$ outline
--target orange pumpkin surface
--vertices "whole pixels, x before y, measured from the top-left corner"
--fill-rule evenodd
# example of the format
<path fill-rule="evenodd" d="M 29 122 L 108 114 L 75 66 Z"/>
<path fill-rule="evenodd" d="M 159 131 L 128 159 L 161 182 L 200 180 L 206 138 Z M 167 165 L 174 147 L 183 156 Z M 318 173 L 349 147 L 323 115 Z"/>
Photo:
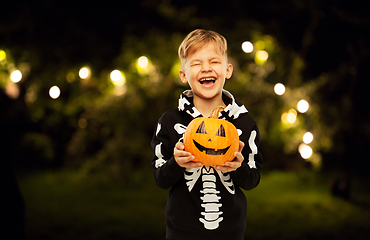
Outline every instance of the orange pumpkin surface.
<path fill-rule="evenodd" d="M 212 166 L 216 165 L 223 166 L 227 161 L 231 161 L 235 158 L 234 153 L 239 149 L 239 138 L 237 130 L 233 124 L 223 119 L 218 119 L 219 112 L 225 108 L 223 107 L 217 107 L 212 113 L 210 118 L 201 117 L 193 119 L 189 124 L 184 135 L 184 139 L 185 151 L 190 152 L 195 157 L 194 161 L 203 163 L 206 166 Z"/>

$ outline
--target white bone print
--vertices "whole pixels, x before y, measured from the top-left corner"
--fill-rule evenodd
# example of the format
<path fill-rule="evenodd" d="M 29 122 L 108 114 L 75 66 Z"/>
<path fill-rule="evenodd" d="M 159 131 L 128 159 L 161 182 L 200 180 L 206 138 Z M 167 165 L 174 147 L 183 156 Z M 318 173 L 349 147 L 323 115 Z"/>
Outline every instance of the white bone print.
<path fill-rule="evenodd" d="M 201 175 L 203 189 L 199 191 L 203 195 L 199 198 L 204 202 L 200 205 L 205 209 L 201 214 L 204 218 L 199 218 L 199 221 L 204 224 L 204 227 L 209 230 L 213 230 L 218 228 L 220 222 L 224 219 L 221 216 L 223 212 L 219 210 L 221 206 L 222 208 L 222 203 L 220 201 L 221 198 L 218 194 L 221 192 L 216 189 L 216 179 L 215 170 L 211 167 L 202 167 L 198 168 L 194 168 L 186 169 L 184 175 L 189 192 L 191 192 L 195 184 Z M 221 181 L 224 186 L 230 194 L 235 194 L 235 188 L 233 182 L 228 173 L 224 173 L 220 171 L 217 171 Z"/>
<path fill-rule="evenodd" d="M 184 173 L 184 177 L 186 180 L 187 181 L 186 184 L 190 193 L 195 184 L 201 174 L 201 168 L 187 168 Z"/>
<path fill-rule="evenodd" d="M 234 194 L 235 194 L 235 188 L 232 180 L 229 173 L 224 173 L 220 171 L 217 171 L 218 174 L 222 183 L 229 192 L 229 193 Z"/>
<path fill-rule="evenodd" d="M 201 176 L 203 187 L 200 193 L 204 195 L 199 198 L 204 202 L 200 206 L 204 208 L 204 211 L 200 213 L 203 217 L 199 218 L 199 222 L 203 223 L 205 229 L 212 230 L 217 229 L 220 223 L 224 218 L 220 216 L 224 213 L 219 209 L 222 207 L 222 203 L 220 201 L 221 197 L 218 195 L 221 191 L 216 190 L 216 177 L 215 170 L 211 167 L 202 167 L 198 168 L 189 168 L 184 170 L 184 176 L 189 192 L 191 192 L 195 184 L 200 177 Z M 229 173 L 224 173 L 220 171 L 216 171 L 219 176 L 220 181 L 230 194 L 235 194 L 235 188 L 232 180 Z M 184 133 L 187 127 L 181 124 L 175 124 L 174 129 L 179 133 L 177 134 L 182 134 L 182 138 L 179 139 L 183 139 Z M 241 135 L 242 131 L 238 129 L 238 134 Z"/>
<path fill-rule="evenodd" d="M 200 205 L 206 210 L 202 212 L 203 218 L 198 219 L 203 223 L 205 228 L 209 230 L 213 230 L 218 228 L 220 223 L 224 218 L 219 216 L 223 213 L 219 208 L 223 205 L 218 201 L 222 198 L 216 194 L 221 193 L 216 190 L 216 178 L 214 174 L 214 169 L 210 167 L 202 167 L 202 175 L 203 189 L 199 191 L 203 194 L 203 197 L 200 197 L 203 202 L 204 203 Z"/>

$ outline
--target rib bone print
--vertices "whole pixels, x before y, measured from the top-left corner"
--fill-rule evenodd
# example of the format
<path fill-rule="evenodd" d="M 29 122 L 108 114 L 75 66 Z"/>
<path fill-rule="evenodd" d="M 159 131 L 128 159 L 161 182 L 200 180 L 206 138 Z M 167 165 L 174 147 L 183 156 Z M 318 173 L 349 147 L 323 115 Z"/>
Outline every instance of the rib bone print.
<path fill-rule="evenodd" d="M 221 201 L 221 197 L 219 195 L 220 191 L 216 190 L 216 178 L 215 169 L 211 167 L 192 168 L 186 169 L 184 175 L 189 192 L 191 192 L 195 184 L 201 175 L 202 183 L 202 188 L 199 193 L 203 194 L 200 198 L 202 201 L 201 207 L 205 210 L 200 214 L 204 217 L 198 219 L 202 223 L 203 223 L 205 228 L 209 230 L 213 230 L 218 228 L 220 222 L 224 219 L 221 216 L 223 212 L 219 210 L 222 205 Z M 229 173 L 224 173 L 220 171 L 216 171 L 223 185 L 227 190 L 231 194 L 235 194 L 235 188 L 232 180 L 230 177 Z"/>

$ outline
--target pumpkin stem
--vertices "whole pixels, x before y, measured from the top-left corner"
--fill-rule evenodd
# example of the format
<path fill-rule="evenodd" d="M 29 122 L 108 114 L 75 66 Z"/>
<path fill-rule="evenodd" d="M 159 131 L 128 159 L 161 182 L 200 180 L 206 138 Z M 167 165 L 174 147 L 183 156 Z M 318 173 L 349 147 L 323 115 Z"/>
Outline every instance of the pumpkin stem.
<path fill-rule="evenodd" d="M 210 118 L 218 119 L 219 115 L 219 113 L 225 109 L 225 107 L 223 106 L 219 106 L 215 108 L 212 112 Z"/>

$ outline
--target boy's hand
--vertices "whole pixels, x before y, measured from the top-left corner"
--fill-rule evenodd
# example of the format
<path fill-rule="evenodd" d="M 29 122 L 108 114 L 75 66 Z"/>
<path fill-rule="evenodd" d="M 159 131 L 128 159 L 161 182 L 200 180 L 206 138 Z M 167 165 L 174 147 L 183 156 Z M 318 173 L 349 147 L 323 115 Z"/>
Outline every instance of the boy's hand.
<path fill-rule="evenodd" d="M 241 152 L 245 144 L 241 141 L 239 141 L 239 149 L 237 153 L 236 151 L 234 155 L 235 157 L 234 161 L 226 162 L 224 166 L 214 166 L 215 169 L 224 172 L 229 172 L 234 171 L 241 166 L 241 165 L 244 160 L 244 158 Z"/>
<path fill-rule="evenodd" d="M 174 149 L 174 156 L 175 160 L 179 166 L 186 168 L 195 168 L 203 166 L 203 164 L 199 162 L 194 162 L 194 157 L 191 153 L 184 151 L 184 144 L 181 142 L 177 142 Z"/>

